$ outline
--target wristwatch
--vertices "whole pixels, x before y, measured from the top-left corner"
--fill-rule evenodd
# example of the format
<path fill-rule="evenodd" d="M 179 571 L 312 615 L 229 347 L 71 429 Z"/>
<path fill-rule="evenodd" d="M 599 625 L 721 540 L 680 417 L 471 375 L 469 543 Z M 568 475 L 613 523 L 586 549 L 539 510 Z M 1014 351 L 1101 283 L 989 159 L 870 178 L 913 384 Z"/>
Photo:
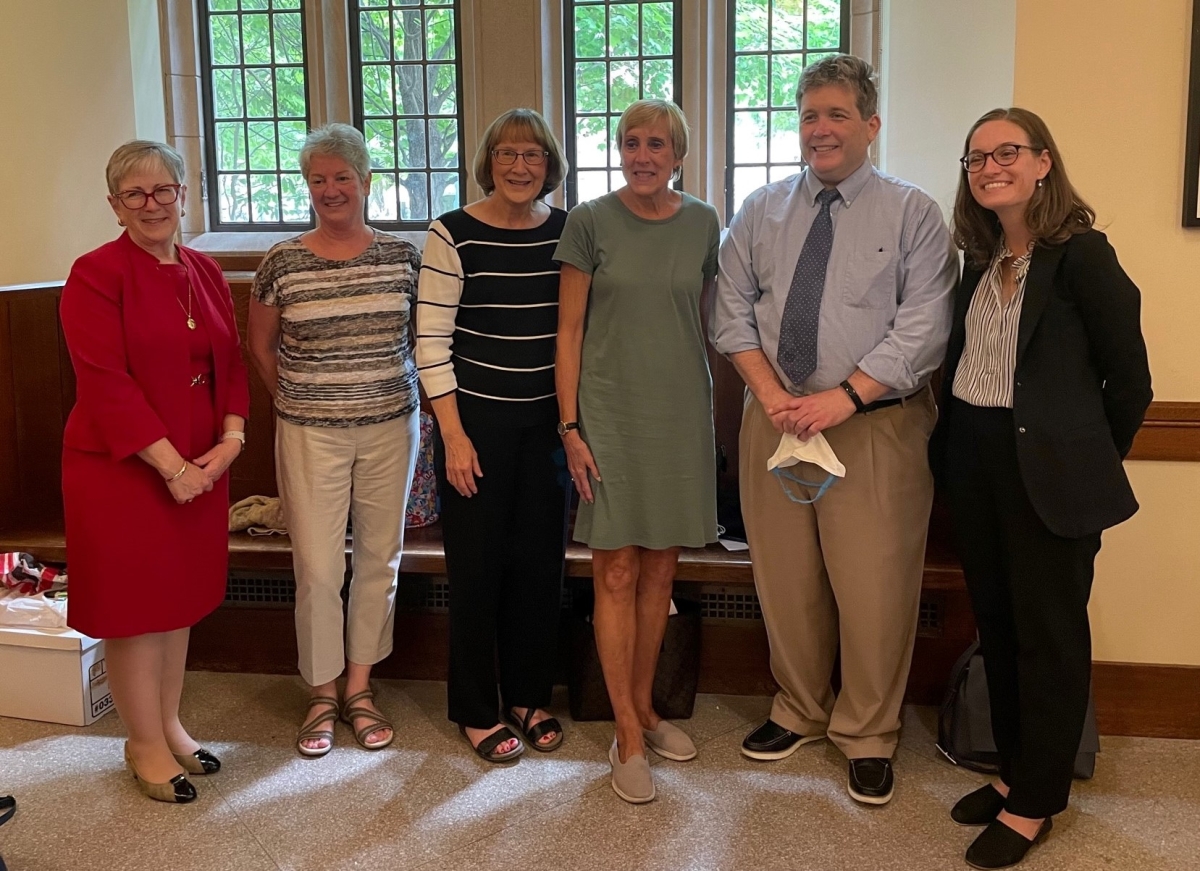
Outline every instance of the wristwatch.
<path fill-rule="evenodd" d="M 578 430 L 580 427 L 579 423 L 575 421 L 566 422 L 560 421 L 557 426 L 557 431 L 560 436 L 565 436 L 570 430 Z"/>
<path fill-rule="evenodd" d="M 865 411 L 866 407 L 857 393 L 855 389 L 848 380 L 845 380 L 838 385 L 845 391 L 854 404 L 856 409 L 856 413 L 860 413 Z"/>

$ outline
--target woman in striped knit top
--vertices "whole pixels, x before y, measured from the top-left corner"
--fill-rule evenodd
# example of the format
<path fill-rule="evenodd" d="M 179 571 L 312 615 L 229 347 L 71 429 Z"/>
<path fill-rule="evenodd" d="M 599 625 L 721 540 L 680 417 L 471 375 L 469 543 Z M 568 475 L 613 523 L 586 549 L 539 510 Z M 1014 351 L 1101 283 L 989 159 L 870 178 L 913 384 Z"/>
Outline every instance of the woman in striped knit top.
<path fill-rule="evenodd" d="M 528 109 L 505 112 L 488 127 L 474 162 L 473 176 L 487 196 L 434 221 L 428 234 L 418 286 L 416 359 L 421 380 L 436 416 L 435 465 L 441 499 L 450 601 L 449 715 L 482 759 L 505 763 L 524 752 L 523 739 L 540 752 L 560 746 L 563 728 L 543 710 L 551 698 L 565 538 L 563 532 L 564 497 L 553 456 L 559 448 L 554 374 L 559 268 L 551 259 L 567 214 L 542 202 L 562 181 L 567 167 L 562 150 L 542 116 Z M 497 657 L 500 665 L 500 698 L 494 678 Z M 521 738 L 500 722 L 501 716 L 519 731 Z"/>

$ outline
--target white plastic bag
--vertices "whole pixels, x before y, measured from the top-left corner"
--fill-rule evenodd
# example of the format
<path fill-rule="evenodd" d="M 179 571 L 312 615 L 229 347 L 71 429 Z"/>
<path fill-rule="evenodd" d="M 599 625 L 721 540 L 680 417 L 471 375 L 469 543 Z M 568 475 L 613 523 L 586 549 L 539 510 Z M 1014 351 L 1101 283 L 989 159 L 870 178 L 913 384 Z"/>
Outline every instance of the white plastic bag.
<path fill-rule="evenodd" d="M 26 596 L 10 590 L 0 591 L 0 625 L 48 628 L 67 628 L 66 614 L 67 604 L 66 599 L 50 599 L 43 595 Z"/>

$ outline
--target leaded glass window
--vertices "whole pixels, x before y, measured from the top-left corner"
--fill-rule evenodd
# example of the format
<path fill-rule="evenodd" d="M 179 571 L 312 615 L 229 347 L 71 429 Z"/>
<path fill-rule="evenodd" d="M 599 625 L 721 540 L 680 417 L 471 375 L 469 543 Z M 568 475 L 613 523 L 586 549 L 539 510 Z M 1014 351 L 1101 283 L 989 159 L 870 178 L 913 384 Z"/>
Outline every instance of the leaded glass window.
<path fill-rule="evenodd" d="M 727 215 L 732 217 L 750 192 L 767 183 L 795 173 L 801 168 L 799 128 L 795 97 L 801 71 L 805 66 L 830 54 L 849 51 L 850 0 L 730 0 L 730 30 L 726 181 Z"/>
<path fill-rule="evenodd" d="M 680 0 L 652 0 L 648 2 L 610 2 L 606 0 L 567 0 L 564 12 L 566 113 L 569 127 L 566 148 L 571 169 L 566 180 L 567 206 L 596 197 L 624 185 L 620 169 L 620 153 L 614 142 L 619 115 L 635 100 L 646 98 L 680 101 Z"/>
<path fill-rule="evenodd" d="M 253 230 L 294 228 L 312 225 L 307 190 L 299 171 L 298 155 L 309 125 L 305 62 L 306 55 L 304 11 L 301 0 L 200 0 L 202 86 L 206 123 L 207 190 L 210 228 L 217 230 Z"/>
<path fill-rule="evenodd" d="M 460 56 L 459 5 L 453 0 L 350 0 L 352 89 L 355 123 L 364 133 L 371 154 L 374 178 L 367 216 L 374 223 L 397 228 L 424 228 L 430 220 L 461 205 L 467 177 L 462 146 L 462 85 L 458 62 Z"/>

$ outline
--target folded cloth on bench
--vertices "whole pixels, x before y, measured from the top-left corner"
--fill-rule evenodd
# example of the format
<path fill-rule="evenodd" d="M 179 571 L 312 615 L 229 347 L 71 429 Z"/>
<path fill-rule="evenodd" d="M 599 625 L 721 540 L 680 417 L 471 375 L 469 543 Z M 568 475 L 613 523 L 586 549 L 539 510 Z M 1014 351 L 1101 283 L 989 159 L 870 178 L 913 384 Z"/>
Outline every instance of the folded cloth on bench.
<path fill-rule="evenodd" d="M 287 529 L 281 504 L 279 497 L 256 496 L 248 497 L 232 505 L 229 510 L 229 532 L 247 531 L 252 535 L 261 535 L 286 534 Z"/>

